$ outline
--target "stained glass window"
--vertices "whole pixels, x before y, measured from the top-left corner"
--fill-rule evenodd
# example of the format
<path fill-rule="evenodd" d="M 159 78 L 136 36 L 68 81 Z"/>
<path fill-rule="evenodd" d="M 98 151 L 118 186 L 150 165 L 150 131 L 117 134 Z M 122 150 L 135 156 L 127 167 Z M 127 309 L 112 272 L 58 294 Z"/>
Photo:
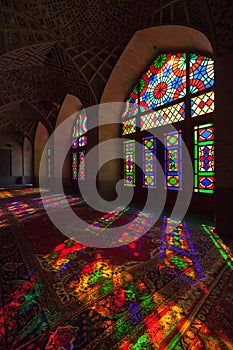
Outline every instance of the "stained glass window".
<path fill-rule="evenodd" d="M 190 92 L 193 93 L 204 90 L 205 89 L 211 87 L 213 87 L 214 83 L 214 62 L 211 58 L 204 56 L 196 54 L 191 54 L 190 57 L 189 78 Z"/>
<path fill-rule="evenodd" d="M 143 177 L 142 181 L 143 187 L 151 188 L 155 188 L 156 186 L 156 140 L 154 136 L 150 136 L 142 139 L 142 143 L 143 151 L 142 149 L 143 155 Z"/>
<path fill-rule="evenodd" d="M 185 105 L 182 101 L 181 103 L 174 105 L 168 107 L 140 117 L 140 122 L 141 130 L 145 130 L 150 129 L 155 127 L 173 123 L 175 122 L 182 121 L 185 117 Z"/>
<path fill-rule="evenodd" d="M 147 109 L 153 109 L 157 107 L 174 101 L 180 98 L 185 96 L 186 92 L 186 53 L 179 53 L 174 55 L 172 54 L 162 54 L 157 57 L 153 63 L 149 68 L 145 74 L 140 78 L 139 85 L 140 105 L 144 106 Z"/>
<path fill-rule="evenodd" d="M 80 111 L 78 116 L 79 122 L 79 136 L 81 136 L 87 132 L 87 114 L 85 109 L 84 109 Z"/>
<path fill-rule="evenodd" d="M 122 116 L 122 135 L 127 135 L 130 139 L 138 138 L 137 134 L 138 130 L 135 126 L 140 125 L 140 131 L 144 131 L 159 127 L 164 127 L 169 124 L 178 123 L 183 123 L 184 127 L 181 126 L 186 138 L 190 140 L 193 135 L 193 127 L 199 116 L 206 116 L 206 124 L 212 121 L 215 107 L 214 84 L 214 62 L 212 58 L 201 54 L 180 52 L 178 53 L 162 53 L 157 56 L 149 67 L 139 79 L 128 97 L 125 110 Z M 165 188 L 172 190 L 182 190 L 182 146 L 181 133 L 176 131 L 173 133 L 167 133 L 164 138 L 164 158 L 160 160 L 165 163 Z M 196 187 L 193 189 L 197 192 L 210 193 L 214 193 L 214 174 L 212 158 L 214 154 L 214 143 L 204 143 L 211 140 L 199 141 L 195 141 L 195 152 L 196 157 L 193 161 L 196 169 L 195 175 Z M 150 152 L 145 150 L 145 138 L 142 139 L 142 147 L 143 170 L 146 175 L 147 169 L 147 161 L 145 157 L 152 157 Z M 156 187 L 156 173 L 151 177 L 147 177 L 151 181 L 152 187 Z M 144 174 L 142 180 L 142 187 L 149 187 L 149 184 Z M 163 152 L 161 143 L 157 143 L 157 148 L 156 153 L 160 155 Z M 129 178 L 135 186 L 135 174 L 134 177 Z M 196 140 L 200 137 L 196 134 Z M 200 120 L 196 125 L 202 123 Z"/>
<path fill-rule="evenodd" d="M 214 178 L 215 174 L 214 153 L 214 130 L 213 123 L 197 126 L 194 129 L 194 192 L 210 193 L 214 193 Z"/>
<path fill-rule="evenodd" d="M 182 190 L 182 142 L 181 131 L 173 131 L 164 134 L 164 144 L 165 148 L 164 155 L 165 164 L 164 162 L 165 184 L 165 188 L 172 190 Z"/>
<path fill-rule="evenodd" d="M 79 180 L 85 180 L 85 153 L 84 151 L 80 151 L 79 154 Z"/>
<path fill-rule="evenodd" d="M 214 93 L 215 92 L 211 91 L 210 92 L 191 98 L 191 116 L 194 117 L 205 114 L 210 113 L 214 111 Z"/>
<path fill-rule="evenodd" d="M 125 186 L 135 186 L 135 141 L 133 140 L 126 140 L 128 141 L 124 141 L 124 156 L 125 154 L 124 170 Z"/>
<path fill-rule="evenodd" d="M 77 180 L 79 176 L 79 179 L 80 180 L 85 180 L 85 161 L 84 156 L 85 152 L 85 148 L 84 148 L 87 144 L 87 113 L 85 109 L 83 109 L 77 113 L 77 116 L 73 130 L 72 137 L 73 137 L 72 144 L 72 151 L 73 149 L 72 158 L 72 178 L 73 180 Z M 78 174 L 78 168 L 79 170 L 79 175 Z"/>
<path fill-rule="evenodd" d="M 77 154 L 78 153 L 74 152 L 72 154 L 72 178 L 73 180 L 77 180 Z"/>
<path fill-rule="evenodd" d="M 123 135 L 130 134 L 136 132 L 136 119 L 134 118 L 129 120 L 123 121 L 122 125 Z"/>

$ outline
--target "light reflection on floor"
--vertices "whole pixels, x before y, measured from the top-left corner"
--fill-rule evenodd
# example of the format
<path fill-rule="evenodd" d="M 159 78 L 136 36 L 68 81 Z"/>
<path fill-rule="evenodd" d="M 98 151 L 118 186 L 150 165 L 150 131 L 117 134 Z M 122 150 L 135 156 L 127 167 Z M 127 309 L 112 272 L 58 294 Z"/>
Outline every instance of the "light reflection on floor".
<path fill-rule="evenodd" d="M 43 202 L 41 198 L 33 198 L 29 203 L 27 200 L 23 201 L 23 200 L 5 203 L 4 207 L 17 218 L 19 222 L 24 222 L 22 221 L 31 220 L 40 217 L 44 214 L 44 208 L 48 207 L 57 210 L 64 208 L 67 204 L 71 206 L 76 206 L 83 202 L 80 197 L 68 195 L 66 196 L 58 194 L 53 194 L 55 195 L 44 196 Z"/>
<path fill-rule="evenodd" d="M 179 337 L 185 335 L 188 350 L 203 349 L 214 349 L 221 350 L 226 348 L 233 349 L 233 343 L 224 333 L 220 332 L 216 335 L 212 335 L 207 325 L 196 318 L 192 318 L 192 323 L 196 325 L 200 333 L 194 334 L 193 329 L 186 332 L 191 321 L 185 315 L 185 311 L 176 299 L 175 294 L 173 299 L 166 299 L 160 291 L 151 294 L 143 281 L 134 281 L 130 272 L 126 272 L 122 266 L 114 265 L 112 261 L 103 257 L 100 253 L 96 253 L 92 260 L 86 263 L 78 273 L 73 275 L 66 287 L 71 295 L 87 305 L 91 305 L 94 311 L 109 319 L 109 325 L 114 324 L 114 338 L 119 341 L 124 338 L 119 346 L 121 350 L 131 349 L 138 350 L 151 349 L 152 343 L 155 348 L 161 349 L 174 349 L 179 350 Z M 195 288 L 195 284 L 200 285 L 205 293 L 209 293 L 204 285 L 205 279 L 186 222 L 181 223 L 165 216 L 162 230 L 160 251 L 158 267 L 179 279 Z M 140 253 L 144 236 L 153 218 L 152 214 L 139 212 L 135 215 L 136 221 L 127 225 L 125 230 L 117 238 L 123 245 L 121 250 L 130 250 L 136 258 Z M 86 250 L 86 246 L 72 240 L 68 239 L 56 247 L 53 252 L 42 257 L 57 273 L 64 272 L 69 268 L 72 261 L 79 258 Z M 26 220 L 32 217 L 38 217 L 38 212 L 42 207 L 41 199 L 34 198 L 35 206 L 22 201 L 7 203 L 8 210 L 20 220 Z M 26 284 L 22 284 L 19 291 L 14 291 L 7 307 L 17 310 L 25 311 L 34 304 L 33 284 L 26 292 Z M 203 225 L 203 229 L 219 251 L 223 258 L 231 269 L 233 268 L 233 256 L 231 251 L 213 231 L 211 226 Z M 122 208 L 117 208 L 116 210 L 103 216 L 99 220 L 94 220 L 93 225 L 98 229 L 92 233 L 104 234 L 105 228 L 109 227 L 127 211 Z M 65 203 L 65 198 L 59 195 L 50 195 L 45 199 L 45 203 L 53 208 L 61 208 Z M 71 205 L 79 205 L 80 198 L 69 196 L 68 200 Z M 134 330 L 138 336 L 137 340 L 132 341 L 127 335 Z M 134 235 L 138 243 L 128 243 L 128 237 Z M 18 298 L 24 298 L 24 306 L 19 303 Z M 4 212 L 0 210 L 0 220 L 3 216 Z M 21 333 L 26 332 L 28 328 L 24 328 Z M 52 333 L 48 344 L 51 345 Z M 21 294 L 25 289 L 25 296 Z M 139 235 L 142 239 L 138 240 Z"/>

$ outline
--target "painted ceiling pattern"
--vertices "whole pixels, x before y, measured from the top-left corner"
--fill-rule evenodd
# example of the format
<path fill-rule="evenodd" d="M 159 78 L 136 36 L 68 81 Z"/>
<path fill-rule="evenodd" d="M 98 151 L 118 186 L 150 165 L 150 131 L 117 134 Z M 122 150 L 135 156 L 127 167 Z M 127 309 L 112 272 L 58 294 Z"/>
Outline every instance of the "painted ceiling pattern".
<path fill-rule="evenodd" d="M 142 29 L 163 24 L 176 24 L 187 25 L 200 30 L 209 37 L 216 46 L 216 53 L 227 53 L 233 49 L 232 24 L 233 3 L 229 0 L 220 1 L 212 0 L 203 1 L 199 0 L 150 0 L 143 2 L 139 0 L 100 1 L 86 0 L 0 0 L 0 64 L 1 70 L 0 86 L 1 90 L 0 99 L 0 133 L 7 133 L 21 143 L 25 135 L 33 141 L 37 124 L 40 119 L 51 133 L 55 125 L 58 110 L 55 106 L 61 104 L 67 93 L 73 94 L 79 98 L 84 107 L 99 103 L 106 83 L 116 63 L 125 47 L 135 32 Z"/>

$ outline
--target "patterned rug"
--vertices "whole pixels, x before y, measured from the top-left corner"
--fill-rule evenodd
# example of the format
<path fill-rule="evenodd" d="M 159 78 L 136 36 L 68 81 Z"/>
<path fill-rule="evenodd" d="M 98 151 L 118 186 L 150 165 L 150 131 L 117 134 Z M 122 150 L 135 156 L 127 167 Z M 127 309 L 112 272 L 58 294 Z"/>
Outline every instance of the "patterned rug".
<path fill-rule="evenodd" d="M 233 349 L 233 319 L 231 311 L 233 307 L 233 269 L 232 242 L 223 243 L 214 232 L 209 220 L 191 217 L 181 223 L 168 217 L 163 217 L 144 235 L 132 243 L 117 248 L 107 249 L 91 248 L 67 238 L 54 227 L 45 212 L 37 189 L 0 191 L 0 257 L 1 261 L 0 282 L 1 289 L 0 300 L 0 349 L 72 350 L 81 349 L 138 349 L 142 350 L 153 349 Z M 111 225 L 117 226 L 128 223 L 128 229 L 136 233 L 146 231 L 151 213 L 137 213 L 136 209 L 118 210 L 104 215 L 89 208 L 80 197 L 68 196 L 67 199 L 74 211 L 96 226 L 104 235 L 104 230 Z M 60 214 L 64 216 L 64 196 L 47 194 L 48 205 Z M 133 227 L 129 220 L 136 216 L 137 220 Z"/>

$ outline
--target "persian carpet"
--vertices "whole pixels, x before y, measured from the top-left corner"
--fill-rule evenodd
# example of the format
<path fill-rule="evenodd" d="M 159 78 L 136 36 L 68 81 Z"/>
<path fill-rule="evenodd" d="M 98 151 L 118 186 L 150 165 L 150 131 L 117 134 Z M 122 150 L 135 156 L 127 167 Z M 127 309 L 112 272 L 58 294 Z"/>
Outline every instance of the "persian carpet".
<path fill-rule="evenodd" d="M 233 319 L 231 310 L 233 309 L 233 274 L 232 241 L 226 246 L 214 232 L 209 222 L 191 219 L 181 223 L 168 217 L 163 217 L 146 233 L 132 243 L 116 248 L 103 249 L 89 247 L 64 236 L 54 227 L 43 208 L 38 190 L 18 190 L 0 191 L 0 255 L 1 259 L 0 330 L 0 349 L 70 350 L 83 349 L 119 349 L 123 350 L 172 349 L 233 349 Z M 78 197 L 68 196 L 67 199 L 74 211 L 91 223 L 95 222 L 95 226 L 104 234 L 105 227 L 112 225 L 117 227 L 128 222 L 128 230 L 141 233 L 147 226 L 150 219 L 150 213 L 141 215 L 132 208 L 104 215 L 91 209 Z M 64 215 L 64 198 L 60 195 L 47 195 L 48 204 L 60 215 Z M 133 227 L 129 220 L 136 215 L 137 221 Z"/>

